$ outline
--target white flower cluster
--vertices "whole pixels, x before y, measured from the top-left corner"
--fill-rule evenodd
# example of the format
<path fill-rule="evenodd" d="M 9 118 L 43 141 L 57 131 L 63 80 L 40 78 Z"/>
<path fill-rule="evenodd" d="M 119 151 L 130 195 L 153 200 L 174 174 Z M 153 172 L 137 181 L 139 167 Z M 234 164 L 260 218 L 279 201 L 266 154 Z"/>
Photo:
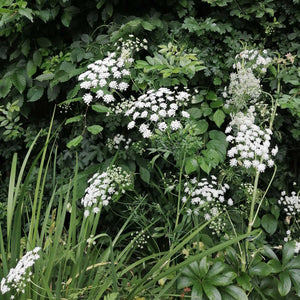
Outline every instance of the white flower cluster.
<path fill-rule="evenodd" d="M 192 207 L 187 209 L 187 214 L 202 215 L 204 219 L 208 221 L 217 216 L 219 216 L 211 222 L 209 226 L 214 232 L 218 234 L 225 228 L 226 222 L 224 222 L 224 218 L 223 214 L 227 206 L 233 206 L 233 201 L 231 198 L 227 200 L 225 198 L 225 193 L 229 188 L 228 184 L 218 185 L 216 176 L 211 176 L 211 178 L 209 181 L 204 177 L 200 182 L 195 178 L 193 178 L 184 184 L 184 195 L 182 199 L 182 203 L 190 203 Z"/>
<path fill-rule="evenodd" d="M 241 69 L 243 65 L 247 64 L 251 69 L 257 71 L 261 71 L 262 73 L 266 73 L 266 69 L 268 65 L 272 62 L 272 58 L 268 57 L 268 51 L 266 50 L 261 51 L 261 52 L 257 50 L 248 50 L 246 49 L 236 56 L 237 63 L 233 65 L 233 68 Z"/>
<path fill-rule="evenodd" d="M 114 91 L 118 91 L 122 92 L 127 90 L 129 86 L 127 82 L 130 76 L 130 72 L 128 68 L 133 61 L 131 58 L 125 59 L 121 57 L 116 57 L 116 53 L 110 53 L 107 57 L 102 60 L 98 60 L 93 63 L 88 65 L 88 70 L 79 76 L 80 86 L 82 88 L 91 91 L 83 95 L 83 101 L 88 105 L 95 99 L 102 99 L 107 104 L 111 103 L 115 101 L 115 99 L 113 95 Z"/>
<path fill-rule="evenodd" d="M 38 260 L 40 257 L 38 253 L 41 249 L 40 247 L 36 247 L 31 251 L 27 252 L 20 260 L 17 264 L 15 268 L 10 269 L 10 270 L 7 276 L 1 280 L 1 285 L 0 289 L 2 294 L 4 294 L 10 291 L 12 290 L 10 289 L 15 289 L 17 293 L 22 292 L 20 293 L 25 293 L 26 281 L 30 281 L 30 277 L 32 274 L 32 272 L 29 272 L 29 268 L 33 266 L 36 260 Z M 11 299 L 14 299 L 14 296 L 11 296 Z"/>
<path fill-rule="evenodd" d="M 132 53 L 135 52 L 137 52 L 143 49 L 147 50 L 148 48 L 148 42 L 145 38 L 141 41 L 138 37 L 136 37 L 132 34 L 131 34 L 127 37 L 129 38 L 125 40 L 121 37 L 118 41 L 118 42 L 113 45 L 116 47 L 116 50 L 121 52 L 121 57 L 126 59 L 132 57 Z M 120 43 L 121 45 L 118 44 Z"/>
<path fill-rule="evenodd" d="M 140 234 L 137 230 L 135 233 L 131 233 L 131 237 L 133 238 L 131 241 L 131 243 L 136 243 L 136 247 L 142 249 L 144 248 L 148 241 L 150 237 L 151 236 L 147 235 L 143 232 Z M 134 247 L 133 244 L 132 247 Z"/>
<path fill-rule="evenodd" d="M 267 167 L 274 167 L 274 162 L 271 157 L 276 155 L 278 151 L 278 147 L 276 146 L 270 151 L 270 143 L 272 132 L 270 129 L 262 129 L 254 123 L 253 106 L 248 110 L 247 114 L 239 113 L 235 115 L 224 133 L 228 134 L 226 140 L 234 146 L 228 150 L 227 154 L 230 159 L 230 165 L 233 166 L 242 165 L 247 169 L 253 167 L 259 172 L 264 172 Z"/>
<path fill-rule="evenodd" d="M 300 242 L 295 241 L 295 254 L 299 254 L 300 250 Z"/>
<path fill-rule="evenodd" d="M 125 112 L 125 116 L 130 116 L 133 120 L 127 125 L 128 129 L 132 129 L 136 126 L 137 120 L 141 120 L 143 123 L 139 127 L 139 131 L 143 136 L 145 138 L 150 138 L 152 135 L 151 127 L 160 131 L 163 132 L 168 129 L 175 131 L 182 128 L 182 124 L 177 118 L 181 117 L 187 119 L 190 117 L 189 113 L 185 111 L 181 111 L 181 116 L 179 116 L 178 111 L 180 107 L 188 104 L 191 96 L 187 91 L 172 91 L 167 88 L 160 88 L 158 91 L 152 90 L 141 96 L 137 100 L 129 102 L 129 109 Z"/>
<path fill-rule="evenodd" d="M 300 213 L 300 198 L 298 193 L 297 195 L 295 191 L 293 191 L 289 197 L 284 190 L 283 192 L 282 190 L 280 200 L 278 200 L 278 203 L 283 206 L 284 206 L 284 210 L 288 216 L 296 215 L 296 214 Z"/>
<path fill-rule="evenodd" d="M 85 191 L 85 196 L 81 200 L 81 204 L 85 207 L 84 216 L 87 217 L 90 215 L 90 212 L 96 214 L 100 212 L 102 206 L 107 206 L 111 200 L 117 199 L 123 193 L 132 186 L 132 178 L 131 174 L 125 171 L 121 167 L 114 166 L 114 165 L 101 174 L 95 173 L 92 178 L 88 180 L 89 186 Z"/>
<path fill-rule="evenodd" d="M 230 78 L 230 82 L 228 90 L 226 86 L 223 93 L 223 98 L 228 98 L 224 106 L 228 108 L 231 104 L 235 106 L 237 110 L 239 110 L 247 106 L 248 102 L 252 104 L 256 103 L 256 102 L 261 94 L 260 80 L 254 76 L 253 72 L 251 68 L 242 68 L 237 70 L 237 73 L 231 73 Z"/>
<path fill-rule="evenodd" d="M 108 137 L 107 144 L 107 145 L 110 151 L 112 151 L 114 149 L 118 150 L 123 143 L 123 145 L 125 144 L 124 148 L 126 149 L 124 150 L 128 150 L 130 145 L 132 141 L 132 139 L 130 138 L 126 139 L 123 134 L 118 134 L 111 139 L 109 138 Z"/>

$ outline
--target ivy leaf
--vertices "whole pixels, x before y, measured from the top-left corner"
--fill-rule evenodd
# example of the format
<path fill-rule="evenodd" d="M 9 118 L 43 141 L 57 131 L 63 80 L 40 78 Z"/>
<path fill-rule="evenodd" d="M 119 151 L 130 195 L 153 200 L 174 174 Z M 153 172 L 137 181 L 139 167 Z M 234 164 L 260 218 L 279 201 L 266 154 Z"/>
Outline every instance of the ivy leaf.
<path fill-rule="evenodd" d="M 42 97 L 44 90 L 44 88 L 39 86 L 32 86 L 34 87 L 30 88 L 27 94 L 27 98 L 28 98 L 27 102 L 34 102 L 38 100 Z"/>
<path fill-rule="evenodd" d="M 220 128 L 220 127 L 223 123 L 225 119 L 225 115 L 223 111 L 220 109 L 219 109 L 214 113 L 213 118 L 213 119 L 217 126 Z"/>
<path fill-rule="evenodd" d="M 11 80 L 13 84 L 19 92 L 21 95 L 24 90 L 26 86 L 26 80 L 22 73 L 18 72 L 16 72 L 11 75 Z"/>
<path fill-rule="evenodd" d="M 67 143 L 67 147 L 70 148 L 75 147 L 80 144 L 81 140 L 82 142 L 83 137 L 81 136 L 82 135 L 78 136 L 74 138 L 69 142 Z"/>
<path fill-rule="evenodd" d="M 99 125 L 94 125 L 87 127 L 87 130 L 93 134 L 94 135 L 98 134 L 99 133 L 103 130 L 103 127 Z"/>

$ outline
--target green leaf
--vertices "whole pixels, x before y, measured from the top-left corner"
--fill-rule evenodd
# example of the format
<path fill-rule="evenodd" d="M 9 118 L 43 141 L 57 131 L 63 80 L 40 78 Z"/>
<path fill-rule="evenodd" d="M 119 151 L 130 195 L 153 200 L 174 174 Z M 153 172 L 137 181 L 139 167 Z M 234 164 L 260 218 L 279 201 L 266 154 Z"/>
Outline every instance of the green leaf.
<path fill-rule="evenodd" d="M 220 294 L 219 290 L 212 285 L 207 281 L 203 281 L 203 288 L 206 295 L 209 299 L 210 300 L 222 300 L 221 294 Z"/>
<path fill-rule="evenodd" d="M 33 21 L 33 15 L 32 17 L 33 11 L 31 9 L 27 8 L 20 8 L 18 11 L 19 14 L 24 16 L 30 20 L 32 23 Z"/>
<path fill-rule="evenodd" d="M 33 86 L 33 87 L 29 89 L 27 95 L 27 100 L 28 98 L 27 102 L 34 102 L 38 100 L 42 97 L 44 90 L 44 88 L 39 86 Z"/>
<path fill-rule="evenodd" d="M 263 216 L 261 220 L 261 224 L 262 226 L 265 230 L 267 232 L 271 235 L 274 234 L 277 228 L 277 224 L 278 222 L 276 218 L 272 215 L 271 214 L 267 214 Z"/>
<path fill-rule="evenodd" d="M 213 118 L 213 119 L 217 126 L 220 128 L 220 127 L 223 123 L 225 119 L 225 115 L 223 111 L 220 109 L 219 109 L 214 113 Z"/>
<path fill-rule="evenodd" d="M 141 166 L 139 166 L 139 170 L 140 174 L 142 180 L 148 184 L 149 184 L 150 180 L 150 172 L 148 171 L 149 170 Z"/>
<path fill-rule="evenodd" d="M 52 101 L 56 99 L 59 94 L 60 90 L 60 88 L 57 84 L 57 86 L 50 87 L 50 85 L 47 90 L 47 94 L 49 101 Z"/>
<path fill-rule="evenodd" d="M 191 118 L 195 119 L 198 119 L 202 117 L 202 113 L 201 109 L 197 108 L 191 108 L 187 110 L 191 117 Z"/>
<path fill-rule="evenodd" d="M 108 107 L 98 104 L 94 104 L 96 105 L 92 105 L 92 109 L 97 112 L 100 113 L 106 113 L 110 111 Z"/>
<path fill-rule="evenodd" d="M 75 146 L 79 145 L 83 138 L 82 136 L 78 136 L 76 137 L 69 142 L 68 142 L 67 146 L 68 148 L 77 147 Z"/>
<path fill-rule="evenodd" d="M 188 157 L 185 162 L 185 171 L 188 175 L 189 174 L 198 170 L 199 168 L 198 163 L 196 159 L 192 157 Z"/>
<path fill-rule="evenodd" d="M 54 74 L 52 73 L 45 73 L 43 74 L 42 74 L 36 77 L 35 79 L 41 82 L 43 81 L 47 81 L 52 79 L 54 78 Z"/>
<path fill-rule="evenodd" d="M 27 62 L 26 69 L 27 73 L 29 77 L 32 77 L 32 74 L 33 76 L 36 72 L 37 68 L 35 64 L 34 64 L 32 60 L 30 60 Z"/>
<path fill-rule="evenodd" d="M 117 300 L 119 297 L 119 293 L 115 292 L 113 293 L 111 293 L 105 296 L 104 295 L 104 300 Z"/>
<path fill-rule="evenodd" d="M 272 272 L 272 268 L 268 265 L 265 263 L 261 262 L 253 266 L 249 269 L 249 274 L 253 276 L 253 275 L 262 276 L 267 276 Z"/>
<path fill-rule="evenodd" d="M 7 95 L 10 91 L 12 86 L 12 82 L 11 82 L 10 78 L 4 78 L 0 80 L 0 98 L 3 98 L 7 96 Z"/>
<path fill-rule="evenodd" d="M 222 82 L 220 78 L 219 77 L 215 77 L 213 81 L 213 84 L 216 85 L 221 85 Z"/>
<path fill-rule="evenodd" d="M 41 65 L 42 61 L 42 57 L 39 50 L 36 50 L 33 55 L 33 62 L 35 65 L 35 66 L 39 67 Z"/>
<path fill-rule="evenodd" d="M 240 288 L 236 286 L 232 285 L 231 285 L 224 288 L 226 292 L 227 293 L 232 297 L 237 300 L 248 300 L 248 298 L 244 291 Z"/>
<path fill-rule="evenodd" d="M 300 274 L 299 269 L 290 269 L 289 272 L 290 277 L 293 283 L 293 286 L 297 294 L 297 296 L 299 296 L 300 298 Z"/>
<path fill-rule="evenodd" d="M 194 284 L 192 288 L 191 296 L 191 300 L 202 300 L 203 298 L 203 291 L 200 283 L 196 283 L 198 284 Z"/>
<path fill-rule="evenodd" d="M 87 127 L 87 130 L 93 134 L 94 135 L 98 134 L 99 133 L 103 130 L 103 127 L 99 125 L 94 125 Z"/>
<path fill-rule="evenodd" d="M 236 273 L 232 272 L 227 272 L 219 275 L 215 276 L 211 278 L 210 283 L 215 286 L 226 286 L 232 283 L 233 279 L 237 277 Z"/>
<path fill-rule="evenodd" d="M 148 31 L 153 31 L 151 30 L 155 29 L 155 26 L 151 24 L 152 23 L 146 21 L 142 21 L 141 23 L 143 28 Z"/>
<path fill-rule="evenodd" d="M 237 278 L 237 283 L 245 290 L 250 290 L 251 288 L 251 279 L 249 275 L 245 273 L 240 274 Z"/>
<path fill-rule="evenodd" d="M 282 267 L 280 262 L 278 260 L 274 259 L 273 259 L 269 261 L 268 264 L 271 268 L 271 272 L 274 273 L 280 273 L 282 271 Z"/>
<path fill-rule="evenodd" d="M 204 159 L 205 158 L 201 156 L 196 160 L 198 160 L 198 164 L 199 164 L 201 169 L 206 173 L 209 174 L 212 168 L 211 164 Z"/>
<path fill-rule="evenodd" d="M 217 96 L 215 92 L 209 91 L 207 95 L 206 94 L 206 99 L 209 100 L 217 100 Z"/>
<path fill-rule="evenodd" d="M 283 248 L 282 256 L 282 260 L 284 266 L 285 265 L 294 257 L 295 251 L 295 245 L 293 241 L 286 243 Z"/>
<path fill-rule="evenodd" d="M 38 45 L 43 48 L 46 48 L 51 46 L 52 45 L 51 41 L 47 38 L 43 37 L 39 38 L 37 40 Z"/>
<path fill-rule="evenodd" d="M 296 268 L 300 269 L 300 255 L 297 255 L 297 256 L 288 262 L 285 266 L 285 268 Z"/>
<path fill-rule="evenodd" d="M 209 277 L 213 277 L 217 275 L 223 271 L 226 267 L 226 264 L 222 263 L 224 262 L 218 261 L 217 262 L 213 264 L 213 265 L 209 271 L 207 276 Z"/>
<path fill-rule="evenodd" d="M 208 271 L 209 267 L 208 260 L 207 262 L 207 257 L 205 257 L 200 261 L 199 266 L 199 273 L 201 278 L 205 278 L 206 275 Z"/>
<path fill-rule="evenodd" d="M 287 270 L 286 270 L 279 274 L 278 290 L 281 296 L 286 296 L 289 292 L 291 288 L 291 280 Z"/>
<path fill-rule="evenodd" d="M 77 115 L 79 116 L 75 116 L 67 119 L 65 124 L 67 125 L 68 124 L 80 121 L 82 119 L 82 115 Z"/>
<path fill-rule="evenodd" d="M 21 72 L 16 72 L 11 75 L 11 80 L 13 84 L 19 92 L 20 93 L 22 94 L 26 86 L 26 80 L 24 76 Z"/>
<path fill-rule="evenodd" d="M 30 40 L 28 39 L 26 39 L 22 45 L 21 47 L 21 51 L 27 58 L 30 48 Z"/>
<path fill-rule="evenodd" d="M 65 27 L 69 27 L 70 23 L 72 19 L 72 14 L 71 14 L 66 11 L 65 10 L 61 18 L 62 25 L 63 24 Z"/>

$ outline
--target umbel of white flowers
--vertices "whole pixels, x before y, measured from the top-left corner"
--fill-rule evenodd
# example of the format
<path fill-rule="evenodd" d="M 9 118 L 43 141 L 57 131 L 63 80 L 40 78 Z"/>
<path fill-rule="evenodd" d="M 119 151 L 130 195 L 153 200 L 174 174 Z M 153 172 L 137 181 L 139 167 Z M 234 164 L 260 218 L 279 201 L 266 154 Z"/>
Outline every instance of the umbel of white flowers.
<path fill-rule="evenodd" d="M 88 182 L 90 183 L 89 187 L 85 191 L 85 195 L 83 199 L 82 197 L 81 204 L 85 207 L 84 216 L 87 217 L 90 215 L 90 212 L 96 214 L 100 212 L 102 206 L 108 206 L 110 201 L 115 199 L 131 187 L 132 183 L 132 175 L 121 168 L 113 165 L 104 172 L 100 174 L 96 172 Z"/>
<path fill-rule="evenodd" d="M 18 294 L 19 292 L 23 293 L 25 292 L 26 282 L 30 280 L 30 276 L 33 274 L 29 270 L 40 257 L 38 253 L 41 249 L 40 247 L 36 247 L 31 251 L 27 252 L 20 260 L 17 264 L 15 268 L 11 268 L 7 276 L 1 280 L 1 285 L 0 289 L 2 294 L 4 294 L 14 289 Z M 12 295 L 10 299 L 14 299 L 14 295 Z"/>
<path fill-rule="evenodd" d="M 181 107 L 187 105 L 191 97 L 189 93 L 185 91 L 172 91 L 167 88 L 160 88 L 158 91 L 150 90 L 145 94 L 141 96 L 136 100 L 134 99 L 127 104 L 128 109 L 125 113 L 125 116 L 130 116 L 132 120 L 128 124 L 128 129 L 133 129 L 136 125 L 144 138 L 149 138 L 153 135 L 153 130 L 157 129 L 162 132 L 168 130 L 175 131 L 183 127 L 179 119 L 187 119 L 190 117 L 189 113 L 183 110 L 179 111 Z"/>
<path fill-rule="evenodd" d="M 278 147 L 276 146 L 270 150 L 270 143 L 272 132 L 270 129 L 262 129 L 258 126 L 254 124 L 255 120 L 254 115 L 255 107 L 251 106 L 246 114 L 241 112 L 235 115 L 224 132 L 228 134 L 226 140 L 233 146 L 228 150 L 227 154 L 230 159 L 230 166 L 237 166 L 238 164 L 248 169 L 252 167 L 261 173 L 265 171 L 266 167 L 273 167 L 274 163 L 272 156 L 276 155 L 278 151 Z"/>

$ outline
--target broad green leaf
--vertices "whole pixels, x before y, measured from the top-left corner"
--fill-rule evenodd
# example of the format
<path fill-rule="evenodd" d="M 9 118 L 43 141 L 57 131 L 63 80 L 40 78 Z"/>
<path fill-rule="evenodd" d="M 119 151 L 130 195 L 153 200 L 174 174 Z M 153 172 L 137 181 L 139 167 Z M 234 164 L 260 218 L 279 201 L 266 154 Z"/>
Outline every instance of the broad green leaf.
<path fill-rule="evenodd" d="M 294 257 L 295 251 L 295 245 L 293 241 L 286 243 L 283 248 L 282 256 L 282 260 L 284 266 L 285 265 Z"/>
<path fill-rule="evenodd" d="M 192 157 L 188 157 L 185 162 L 185 171 L 188 175 L 189 174 L 198 170 L 199 168 L 198 163 L 196 159 Z"/>
<path fill-rule="evenodd" d="M 216 100 L 217 98 L 217 96 L 215 92 L 211 91 L 210 90 L 206 96 L 206 99 L 209 100 Z"/>
<path fill-rule="evenodd" d="M 271 214 L 267 214 L 263 216 L 261 220 L 261 224 L 262 226 L 265 230 L 267 232 L 271 235 L 274 234 L 277 228 L 277 224 L 278 222 L 276 218 L 272 215 Z"/>
<path fill-rule="evenodd" d="M 207 257 L 205 257 L 200 261 L 199 266 L 199 270 L 200 276 L 201 278 L 205 278 L 205 277 L 207 273 L 209 268 L 209 264 L 207 260 Z"/>
<path fill-rule="evenodd" d="M 197 282 L 199 283 L 193 285 L 191 295 L 191 300 L 202 300 L 203 298 L 203 292 L 202 287 L 200 282 Z"/>
<path fill-rule="evenodd" d="M 239 274 L 239 275 L 236 280 L 237 280 L 237 283 L 245 290 L 250 290 L 251 288 L 251 279 L 249 275 L 245 273 L 241 273 L 243 274 Z"/>
<path fill-rule="evenodd" d="M 300 255 L 297 255 L 297 256 L 288 262 L 285 266 L 285 268 L 291 268 L 295 269 L 296 268 L 300 269 Z"/>
<path fill-rule="evenodd" d="M 144 21 L 141 22 L 143 28 L 148 31 L 153 31 L 151 30 L 155 29 L 155 25 L 154 27 L 150 22 Z"/>
<path fill-rule="evenodd" d="M 148 171 L 149 170 L 141 166 L 139 166 L 139 170 L 141 178 L 143 181 L 149 184 L 150 180 L 150 172 Z"/>
<path fill-rule="evenodd" d="M 34 64 L 32 60 L 30 60 L 27 62 L 26 69 L 27 73 L 29 77 L 32 77 L 32 74 L 33 76 L 36 72 L 37 68 L 35 64 Z"/>
<path fill-rule="evenodd" d="M 281 272 L 282 268 L 281 263 L 280 264 L 279 260 L 273 259 L 269 261 L 268 264 L 271 268 L 271 272 L 273 273 L 277 273 Z"/>
<path fill-rule="evenodd" d="M 109 108 L 103 105 L 97 104 L 93 105 L 92 104 L 92 109 L 97 112 L 100 113 L 104 113 L 109 112 Z"/>
<path fill-rule="evenodd" d="M 225 272 L 227 273 L 222 273 L 222 274 L 211 277 L 210 282 L 212 285 L 217 286 L 226 286 L 232 283 L 233 279 L 237 277 L 236 273 L 232 272 Z"/>
<path fill-rule="evenodd" d="M 224 288 L 226 292 L 227 293 L 235 299 L 238 300 L 248 300 L 248 298 L 245 292 L 240 288 L 236 286 L 232 285 L 231 285 Z"/>
<path fill-rule="evenodd" d="M 208 122 L 205 120 L 201 120 L 197 121 L 193 121 L 192 124 L 194 127 L 195 125 L 195 134 L 199 134 L 200 135 L 206 132 L 208 128 Z"/>
<path fill-rule="evenodd" d="M 178 280 L 177 288 L 179 289 L 183 289 L 183 288 L 192 286 L 194 283 L 194 278 L 190 277 L 182 276 L 183 277 L 179 277 Z"/>
<path fill-rule="evenodd" d="M 38 45 L 43 48 L 46 48 L 51 46 L 52 45 L 51 41 L 47 38 L 43 37 L 39 38 L 37 40 Z"/>
<path fill-rule="evenodd" d="M 68 124 L 80 121 L 82 119 L 82 115 L 77 115 L 79 116 L 75 116 L 67 119 L 65 124 L 67 125 Z"/>
<path fill-rule="evenodd" d="M 21 47 L 21 51 L 27 58 L 30 48 L 30 40 L 28 39 L 26 39 L 22 45 Z"/>
<path fill-rule="evenodd" d="M 30 20 L 32 23 L 33 21 L 33 15 L 32 17 L 33 11 L 31 9 L 27 8 L 20 8 L 18 11 L 19 14 L 24 16 Z"/>
<path fill-rule="evenodd" d="M 79 145 L 83 138 L 82 136 L 78 136 L 76 137 L 69 142 L 68 142 L 67 146 L 68 148 L 77 147 L 75 146 Z"/>
<path fill-rule="evenodd" d="M 201 169 L 206 173 L 209 174 L 211 170 L 212 167 L 210 163 L 205 160 L 204 157 L 200 156 L 202 157 L 198 157 L 198 164 L 199 164 Z"/>
<path fill-rule="evenodd" d="M 10 91 L 12 86 L 12 82 L 11 82 L 10 78 L 4 78 L 0 80 L 0 98 L 3 98 L 7 96 L 7 95 Z"/>
<path fill-rule="evenodd" d="M 213 118 L 213 119 L 217 126 L 220 128 L 220 127 L 223 123 L 225 119 L 225 115 L 223 111 L 220 109 L 219 109 L 214 113 Z"/>
<path fill-rule="evenodd" d="M 34 87 L 30 88 L 27 94 L 27 100 L 28 98 L 27 102 L 34 102 L 38 100 L 42 97 L 44 90 L 44 88 L 39 86 L 32 86 Z"/>
<path fill-rule="evenodd" d="M 278 290 L 281 296 L 286 296 L 289 292 L 291 288 L 291 280 L 287 270 L 286 270 L 279 274 Z"/>
<path fill-rule="evenodd" d="M 220 261 L 217 261 L 217 262 L 213 264 L 213 265 L 208 272 L 207 276 L 209 277 L 213 277 L 219 274 L 226 268 L 226 264 Z"/>
<path fill-rule="evenodd" d="M 60 91 L 60 87 L 58 85 L 51 87 L 49 86 L 47 90 L 47 94 L 49 101 L 51 101 L 56 100 L 58 96 Z"/>
<path fill-rule="evenodd" d="M 197 108 L 191 108 L 187 110 L 191 117 L 191 118 L 195 119 L 198 119 L 202 117 L 202 113 L 201 109 Z"/>
<path fill-rule="evenodd" d="M 42 62 L 42 57 L 39 50 L 36 50 L 33 55 L 33 62 L 38 68 L 41 64 Z"/>
<path fill-rule="evenodd" d="M 297 296 L 299 296 L 300 298 L 300 274 L 299 269 L 291 269 L 288 271 L 291 279 L 293 283 L 293 287 L 294 287 L 297 294 Z"/>
<path fill-rule="evenodd" d="M 253 275 L 262 276 L 266 276 L 270 274 L 272 270 L 272 268 L 268 265 L 265 263 L 261 262 L 253 266 L 249 269 L 249 274 L 253 276 Z"/>
<path fill-rule="evenodd" d="M 11 75 L 11 80 L 13 84 L 19 92 L 20 93 L 22 94 L 26 86 L 26 80 L 23 74 L 22 73 L 17 71 Z"/>
<path fill-rule="evenodd" d="M 219 290 L 215 287 L 209 282 L 207 281 L 203 281 L 203 288 L 206 295 L 209 299 L 210 300 L 222 300 L 221 294 L 220 294 Z"/>
<path fill-rule="evenodd" d="M 94 135 L 98 134 L 99 133 L 103 130 L 103 127 L 99 125 L 94 125 L 87 127 L 87 130 L 93 134 Z"/>
<path fill-rule="evenodd" d="M 52 79 L 54 78 L 54 74 L 52 73 L 45 73 L 43 74 L 42 74 L 36 77 L 35 79 L 41 82 L 43 81 L 47 81 Z"/>

